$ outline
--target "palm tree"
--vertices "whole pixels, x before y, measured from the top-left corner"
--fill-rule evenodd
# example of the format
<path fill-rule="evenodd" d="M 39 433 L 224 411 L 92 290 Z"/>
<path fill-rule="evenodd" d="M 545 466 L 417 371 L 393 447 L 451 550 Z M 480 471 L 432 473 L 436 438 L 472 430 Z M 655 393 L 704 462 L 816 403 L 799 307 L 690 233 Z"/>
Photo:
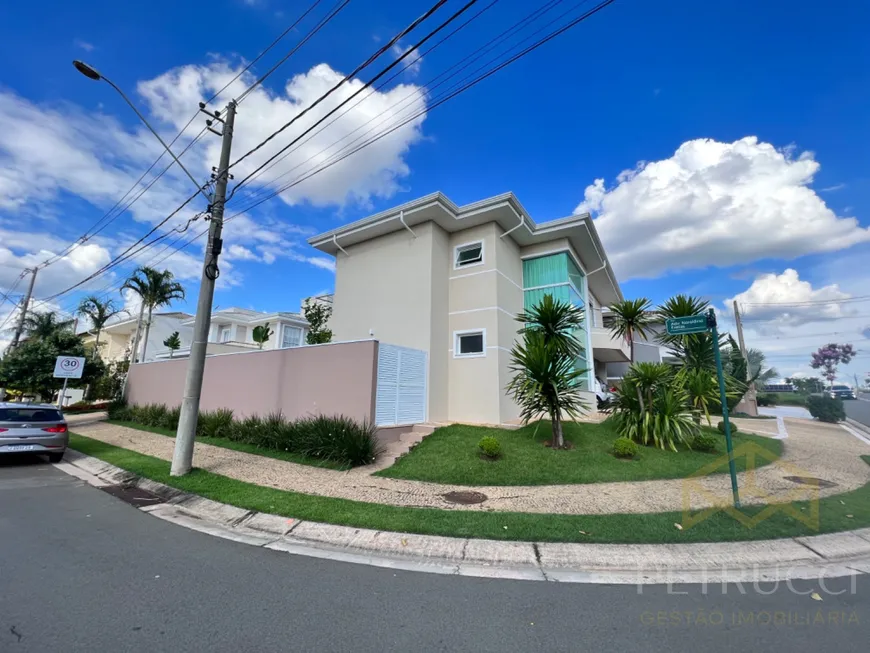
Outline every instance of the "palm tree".
<path fill-rule="evenodd" d="M 576 369 L 576 359 L 582 346 L 574 334 L 582 325 L 583 313 L 569 303 L 555 300 L 548 294 L 535 306 L 519 314 L 516 319 L 526 325 L 519 332 L 523 339 L 512 347 L 510 368 L 514 375 L 506 389 L 521 408 L 520 416 L 525 423 L 545 412 L 552 421 L 552 448 L 565 448 L 562 424 L 563 414 L 576 419 L 588 408 L 582 400 L 581 382 L 587 371 Z"/>
<path fill-rule="evenodd" d="M 93 353 L 95 358 L 98 356 L 101 331 L 109 320 L 123 311 L 116 306 L 115 301 L 110 299 L 105 301 L 101 300 L 96 296 L 92 295 L 82 300 L 79 305 L 77 310 L 77 314 L 88 318 L 91 322 L 96 333 L 96 336 Z"/>
<path fill-rule="evenodd" d="M 39 313 L 35 312 L 30 312 L 26 317 L 24 321 L 24 327 L 27 334 L 28 338 L 41 339 L 45 339 L 50 337 L 61 331 L 68 331 L 72 326 L 75 320 L 64 320 L 58 321 L 56 313 L 52 312 Z"/>
<path fill-rule="evenodd" d="M 712 346 L 712 334 L 708 332 L 685 335 L 671 335 L 663 332 L 657 335 L 657 340 L 669 349 L 670 353 L 680 362 L 681 366 L 697 369 L 715 369 L 715 356 Z M 702 314 L 709 309 L 709 301 L 687 295 L 678 294 L 659 306 L 656 310 L 661 320 Z M 720 334 L 719 339 L 720 350 L 728 340 L 728 334 Z"/>
<path fill-rule="evenodd" d="M 614 335 L 628 340 L 630 345 L 630 360 L 634 363 L 634 336 L 646 338 L 651 334 L 650 327 L 655 320 L 651 310 L 651 301 L 645 297 L 633 300 L 624 300 L 610 306 L 610 310 L 613 314 L 613 320 L 610 328 Z"/>
<path fill-rule="evenodd" d="M 145 328 L 145 339 L 141 359 L 144 360 L 147 348 L 147 343 L 150 332 L 152 313 L 155 308 L 167 306 L 177 299 L 184 299 L 185 293 L 182 285 L 174 280 L 173 274 L 167 269 L 161 272 L 149 267 L 139 267 L 120 289 L 130 289 L 140 297 L 141 301 L 139 320 L 134 345 L 133 361 L 135 362 L 139 344 L 142 318 L 144 311 L 147 307 L 148 317 Z"/>

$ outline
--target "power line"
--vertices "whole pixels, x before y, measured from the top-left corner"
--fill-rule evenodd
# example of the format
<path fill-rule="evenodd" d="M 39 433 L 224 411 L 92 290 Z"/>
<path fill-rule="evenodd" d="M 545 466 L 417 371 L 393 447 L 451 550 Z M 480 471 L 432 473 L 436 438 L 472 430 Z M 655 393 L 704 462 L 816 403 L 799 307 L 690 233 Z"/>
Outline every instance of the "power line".
<path fill-rule="evenodd" d="M 430 16 L 448 1 L 446 0 L 439 0 L 433 6 L 398 34 L 393 37 L 389 42 L 377 50 L 364 62 L 311 104 L 260 143 L 237 159 L 229 166 L 232 168 L 259 150 L 325 99 L 346 82 L 351 79 L 387 51 L 397 42 Z"/>
<path fill-rule="evenodd" d="M 272 192 L 268 195 L 237 212 L 231 217 L 235 217 L 258 206 L 268 200 L 305 181 L 316 174 L 336 164 L 393 132 L 412 121 L 424 113 L 430 112 L 439 106 L 476 85 L 502 69 L 590 17 L 616 0 L 604 0 L 596 6 L 526 48 L 512 57 L 448 94 L 437 102 L 422 110 L 338 158 L 324 164 L 308 173 L 298 177 L 293 181 Z"/>
<path fill-rule="evenodd" d="M 110 224 L 126 211 L 139 199 L 175 164 L 174 160 L 155 177 L 145 188 L 124 207 L 116 210 L 163 158 L 166 154 L 165 150 L 158 157 L 117 202 L 80 237 L 60 253 L 46 259 L 39 267 L 47 267 L 69 253 L 79 244 L 83 244 L 105 229 Z M 206 100 L 206 104 L 210 103 L 222 93 L 262 58 L 302 21 L 322 0 L 317 0 L 294 22 L 289 26 L 271 43 L 219 90 Z M 186 131 L 199 114 L 197 110 L 168 145 L 170 149 Z M 178 158 L 184 155 L 202 136 L 206 132 L 206 127 L 185 147 Z M 250 87 L 245 93 L 250 92 Z"/>
<path fill-rule="evenodd" d="M 870 314 L 853 314 L 851 315 L 845 315 L 826 317 L 828 316 L 813 316 L 812 321 L 830 321 L 846 319 L 859 319 L 870 318 Z M 765 323 L 781 321 L 781 316 L 773 318 L 743 318 L 743 322 Z"/>
<path fill-rule="evenodd" d="M 242 93 L 237 100 L 238 105 L 265 80 L 302 47 L 342 10 L 346 7 L 350 0 L 340 0 L 326 16 L 293 48 L 264 74 L 261 76 Z M 286 30 L 278 40 L 288 33 L 295 26 L 312 10 L 319 4 L 320 0 L 317 0 L 291 27 Z M 272 45 L 278 42 L 276 40 Z M 241 75 L 237 75 L 236 79 Z"/>
<path fill-rule="evenodd" d="M 410 62 L 374 88 L 365 96 L 360 98 L 352 105 L 348 107 L 341 113 L 309 135 L 304 140 L 297 144 L 267 166 L 250 177 L 249 182 L 259 177 L 292 154 L 312 139 L 383 88 L 422 58 L 426 56 L 499 2 L 499 0 L 493 0 L 490 3 L 424 51 L 420 52 L 417 58 Z M 269 183 L 273 183 L 313 159 L 320 156 L 339 143 L 388 112 L 412 98 L 418 95 L 413 91 L 403 98 L 355 129 L 341 137 L 330 145 L 308 159 L 272 179 Z M 453 66 L 422 85 L 430 92 L 434 88 L 429 85 L 458 64 Z M 255 199 L 259 192 L 245 192 L 249 199 Z M 558 4 L 564 0 L 550 0 L 549 5 Z M 542 11 L 545 7 L 536 10 L 533 14 Z M 268 186 L 265 190 L 268 194 Z"/>
<path fill-rule="evenodd" d="M 782 306 L 786 307 L 793 306 L 799 306 L 846 303 L 870 301 L 870 294 L 863 296 L 856 296 L 837 299 L 823 300 L 815 300 L 788 302 L 741 302 L 740 306 Z"/>

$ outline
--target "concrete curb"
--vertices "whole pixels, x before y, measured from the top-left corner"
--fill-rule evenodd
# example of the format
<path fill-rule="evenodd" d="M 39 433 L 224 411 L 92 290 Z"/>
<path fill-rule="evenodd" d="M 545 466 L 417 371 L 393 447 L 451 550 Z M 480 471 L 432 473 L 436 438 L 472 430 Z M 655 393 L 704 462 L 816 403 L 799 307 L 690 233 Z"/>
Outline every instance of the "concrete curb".
<path fill-rule="evenodd" d="M 870 427 L 855 420 L 847 417 L 844 424 L 841 423 L 840 426 L 865 443 L 870 444 Z"/>
<path fill-rule="evenodd" d="M 66 460 L 55 467 L 96 487 L 115 485 L 135 486 L 161 497 L 164 502 L 141 508 L 143 512 L 190 529 L 242 543 L 300 555 L 411 571 L 481 577 L 566 582 L 628 584 L 763 582 L 870 574 L 870 528 L 817 536 L 745 542 L 676 544 L 573 544 L 510 542 L 397 533 L 310 522 L 246 510 L 217 502 L 139 477 L 98 459 L 68 449 Z"/>

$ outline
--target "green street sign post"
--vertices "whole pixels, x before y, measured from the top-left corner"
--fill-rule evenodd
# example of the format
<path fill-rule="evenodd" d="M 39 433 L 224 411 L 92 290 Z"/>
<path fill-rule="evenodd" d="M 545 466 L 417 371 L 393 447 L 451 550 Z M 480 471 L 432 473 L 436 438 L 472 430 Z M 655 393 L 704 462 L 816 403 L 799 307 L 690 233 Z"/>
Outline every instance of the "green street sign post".
<path fill-rule="evenodd" d="M 677 318 L 666 319 L 666 330 L 669 335 L 686 335 L 712 331 L 712 347 L 714 352 L 725 433 L 734 507 L 740 509 L 740 504 L 736 473 L 730 422 L 727 403 L 725 383 L 718 338 L 717 322 L 714 309 L 710 308 L 706 315 L 702 314 Z"/>
<path fill-rule="evenodd" d="M 667 333 L 670 335 L 683 335 L 706 332 L 711 327 L 708 323 L 708 316 L 703 314 L 667 319 L 666 324 Z"/>

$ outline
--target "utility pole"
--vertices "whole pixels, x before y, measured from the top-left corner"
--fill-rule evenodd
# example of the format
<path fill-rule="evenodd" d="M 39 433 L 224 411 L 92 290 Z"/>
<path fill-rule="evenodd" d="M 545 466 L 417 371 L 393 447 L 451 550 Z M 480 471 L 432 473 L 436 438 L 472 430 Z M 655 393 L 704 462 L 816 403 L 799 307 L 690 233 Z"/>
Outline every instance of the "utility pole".
<path fill-rule="evenodd" d="M 171 476 L 181 476 L 191 471 L 195 435 L 198 417 L 211 315 L 215 282 L 219 274 L 218 259 L 222 249 L 221 237 L 231 152 L 236 105 L 235 100 L 230 100 L 224 121 L 215 115 L 218 120 L 224 123 L 220 161 L 216 172 L 215 191 L 212 207 L 208 241 L 205 253 L 191 348 L 171 469 Z"/>
<path fill-rule="evenodd" d="M 746 367 L 746 380 L 748 381 L 752 375 L 749 358 L 744 339 L 742 321 L 736 299 L 733 303 L 733 307 L 738 337 L 738 341 L 741 353 L 744 359 Z M 755 383 L 751 383 L 745 396 L 750 412 L 754 416 L 758 415 Z"/>
<path fill-rule="evenodd" d="M 10 346 L 10 350 L 15 348 L 18 344 L 23 330 L 29 303 L 31 299 L 34 287 L 36 276 L 39 268 L 35 267 L 27 271 L 31 272 L 31 277 L 26 294 L 22 300 L 20 312 L 16 326 Z"/>

